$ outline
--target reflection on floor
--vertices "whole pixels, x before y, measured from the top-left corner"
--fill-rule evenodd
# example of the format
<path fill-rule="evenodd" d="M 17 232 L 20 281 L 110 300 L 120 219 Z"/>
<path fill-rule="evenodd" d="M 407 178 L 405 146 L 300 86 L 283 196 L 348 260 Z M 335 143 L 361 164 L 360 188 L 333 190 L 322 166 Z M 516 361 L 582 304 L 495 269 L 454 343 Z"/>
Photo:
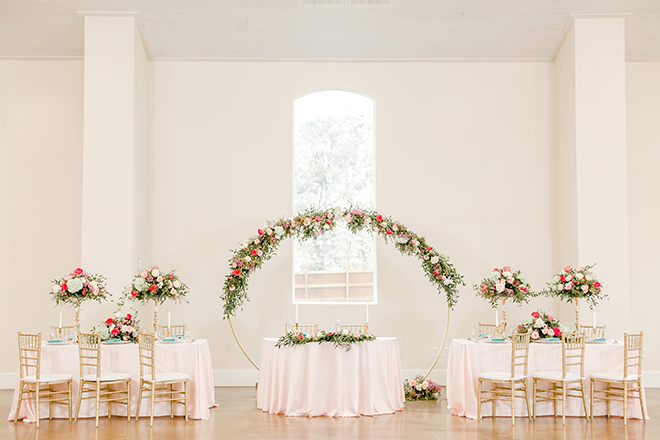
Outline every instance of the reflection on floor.
<path fill-rule="evenodd" d="M 569 418 L 563 428 L 561 418 L 543 417 L 532 423 L 525 418 L 518 418 L 514 429 L 508 417 L 484 419 L 480 422 L 450 415 L 444 400 L 437 402 L 407 402 L 404 411 L 391 415 L 355 418 L 319 418 L 288 417 L 264 413 L 256 409 L 256 392 L 254 388 L 216 388 L 216 401 L 219 406 L 211 411 L 212 419 L 203 421 L 193 420 L 186 424 L 181 417 L 173 419 L 165 417 L 155 419 L 153 429 L 149 428 L 149 418 L 127 424 L 125 418 L 100 419 L 98 431 L 94 426 L 94 419 L 80 419 L 76 425 L 63 420 L 43 421 L 38 431 L 34 423 L 6 423 L 0 430 L 0 440 L 101 440 L 147 439 L 152 440 L 247 439 L 415 439 L 488 440 L 492 439 L 573 440 L 585 439 L 612 440 L 660 439 L 660 389 L 647 389 L 647 404 L 651 420 L 644 423 L 640 420 L 629 420 L 627 428 L 623 426 L 622 418 L 599 417 L 591 424 L 580 418 Z M 0 414 L 9 415 L 13 391 L 0 391 Z"/>

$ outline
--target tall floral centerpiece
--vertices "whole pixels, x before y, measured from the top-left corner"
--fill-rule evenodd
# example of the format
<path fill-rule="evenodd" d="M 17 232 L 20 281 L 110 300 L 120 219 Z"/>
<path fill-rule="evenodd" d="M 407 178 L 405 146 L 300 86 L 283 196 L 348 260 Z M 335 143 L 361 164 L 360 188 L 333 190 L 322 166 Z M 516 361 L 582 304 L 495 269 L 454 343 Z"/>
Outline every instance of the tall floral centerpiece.
<path fill-rule="evenodd" d="M 505 338 L 507 323 L 505 301 L 509 300 L 515 303 L 526 303 L 534 294 L 531 290 L 530 285 L 520 270 L 514 272 L 508 265 L 501 268 L 495 268 L 488 277 L 482 280 L 480 284 L 475 284 L 473 287 L 477 294 L 487 300 L 493 308 L 497 308 L 499 302 L 501 301 L 502 307 L 502 317 L 500 327 L 500 335 Z"/>
<path fill-rule="evenodd" d="M 100 302 L 107 299 L 106 278 L 102 275 L 88 273 L 81 268 L 77 268 L 62 278 L 53 280 L 52 284 L 51 294 L 57 305 L 62 303 L 74 305 L 75 309 L 75 313 L 74 326 L 77 334 L 80 333 L 80 323 L 79 318 L 81 305 L 82 301 L 93 300 Z"/>
<path fill-rule="evenodd" d="M 140 273 L 135 276 L 130 286 L 125 289 L 124 295 L 130 299 L 140 301 L 144 304 L 150 301 L 154 301 L 154 334 L 158 336 L 158 305 L 167 300 L 171 300 L 177 302 L 184 300 L 188 292 L 188 286 L 180 281 L 174 270 L 167 272 L 161 271 L 158 266 L 154 266 Z"/>
<path fill-rule="evenodd" d="M 558 297 L 565 301 L 575 303 L 575 322 L 576 330 L 580 328 L 579 307 L 579 299 L 585 299 L 591 309 L 598 304 L 600 300 L 607 297 L 602 291 L 602 285 L 596 278 L 592 271 L 593 265 L 575 267 L 567 266 L 558 274 L 554 276 L 545 291 L 546 295 Z"/>

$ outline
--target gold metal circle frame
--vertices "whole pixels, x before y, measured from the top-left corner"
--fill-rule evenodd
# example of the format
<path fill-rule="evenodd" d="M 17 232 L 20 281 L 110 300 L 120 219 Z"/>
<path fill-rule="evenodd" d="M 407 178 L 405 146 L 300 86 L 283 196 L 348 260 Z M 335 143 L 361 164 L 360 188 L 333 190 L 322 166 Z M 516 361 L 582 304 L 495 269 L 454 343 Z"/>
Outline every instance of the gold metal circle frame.
<path fill-rule="evenodd" d="M 434 369 L 440 357 L 444 350 L 446 343 L 449 326 L 450 316 L 452 307 L 456 300 L 448 295 L 446 300 L 447 310 L 447 317 L 443 334 L 441 346 L 432 364 L 424 377 L 425 380 Z M 237 335 L 231 318 L 233 313 L 231 311 L 227 314 L 227 309 L 225 309 L 226 318 L 228 319 L 231 330 L 235 340 L 241 350 L 251 364 L 259 371 L 258 366 L 249 355 L 241 343 Z M 384 218 L 384 217 L 375 212 L 370 212 L 357 211 L 365 215 L 369 215 L 371 219 Z M 303 223 L 303 219 L 307 216 L 316 214 L 311 211 L 294 218 L 299 224 Z M 465 285 L 462 281 L 462 277 L 456 273 L 451 264 L 447 262 L 449 268 L 453 271 L 456 276 L 459 283 Z M 345 214 L 353 213 L 355 210 L 345 211 Z M 401 252 L 410 256 L 412 254 L 408 252 Z M 388 230 L 387 235 L 393 233 Z M 261 235 L 264 232 L 259 229 Z M 427 248 L 435 252 L 431 247 Z M 395 223 L 401 227 L 400 223 Z M 428 260 L 428 256 L 423 257 Z M 434 275 L 439 275 L 436 271 Z M 391 222 L 391 219 L 386 219 Z M 388 241 L 386 236 L 386 242 Z M 436 253 L 435 255 L 441 255 Z"/>

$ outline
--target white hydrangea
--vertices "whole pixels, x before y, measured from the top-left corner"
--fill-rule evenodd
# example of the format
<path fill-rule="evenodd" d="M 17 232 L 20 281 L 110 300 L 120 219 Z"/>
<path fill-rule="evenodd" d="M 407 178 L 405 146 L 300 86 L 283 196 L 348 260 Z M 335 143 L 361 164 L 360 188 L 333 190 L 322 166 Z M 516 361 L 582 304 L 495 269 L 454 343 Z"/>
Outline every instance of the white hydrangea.
<path fill-rule="evenodd" d="M 83 281 L 79 278 L 74 278 L 68 281 L 67 282 L 67 290 L 72 293 L 75 293 L 80 291 L 83 287 Z"/>

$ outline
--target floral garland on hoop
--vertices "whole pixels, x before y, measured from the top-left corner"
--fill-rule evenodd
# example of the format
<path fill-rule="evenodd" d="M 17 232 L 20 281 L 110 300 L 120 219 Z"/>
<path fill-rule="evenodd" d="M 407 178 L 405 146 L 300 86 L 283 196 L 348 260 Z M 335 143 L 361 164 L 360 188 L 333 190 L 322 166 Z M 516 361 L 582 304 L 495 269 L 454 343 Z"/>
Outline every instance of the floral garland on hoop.
<path fill-rule="evenodd" d="M 222 297 L 224 301 L 224 314 L 226 318 L 234 315 L 237 308 L 241 307 L 247 299 L 248 281 L 251 274 L 266 261 L 274 256 L 279 245 L 285 238 L 296 237 L 303 240 L 317 237 L 334 228 L 336 221 L 341 219 L 346 221 L 349 229 L 354 233 L 365 230 L 376 233 L 384 238 L 386 242 L 392 240 L 397 250 L 403 254 L 419 258 L 425 274 L 438 290 L 445 293 L 449 307 L 453 308 L 457 302 L 459 285 L 465 285 L 462 277 L 446 257 L 427 244 L 425 239 L 411 231 L 401 224 L 375 211 L 370 211 L 353 208 L 348 209 L 336 208 L 332 210 L 320 210 L 310 209 L 290 219 L 281 219 L 273 223 L 268 223 L 265 229 L 258 229 L 257 234 L 244 242 L 240 248 L 232 251 L 233 255 L 230 259 L 230 272 L 225 279 Z"/>

